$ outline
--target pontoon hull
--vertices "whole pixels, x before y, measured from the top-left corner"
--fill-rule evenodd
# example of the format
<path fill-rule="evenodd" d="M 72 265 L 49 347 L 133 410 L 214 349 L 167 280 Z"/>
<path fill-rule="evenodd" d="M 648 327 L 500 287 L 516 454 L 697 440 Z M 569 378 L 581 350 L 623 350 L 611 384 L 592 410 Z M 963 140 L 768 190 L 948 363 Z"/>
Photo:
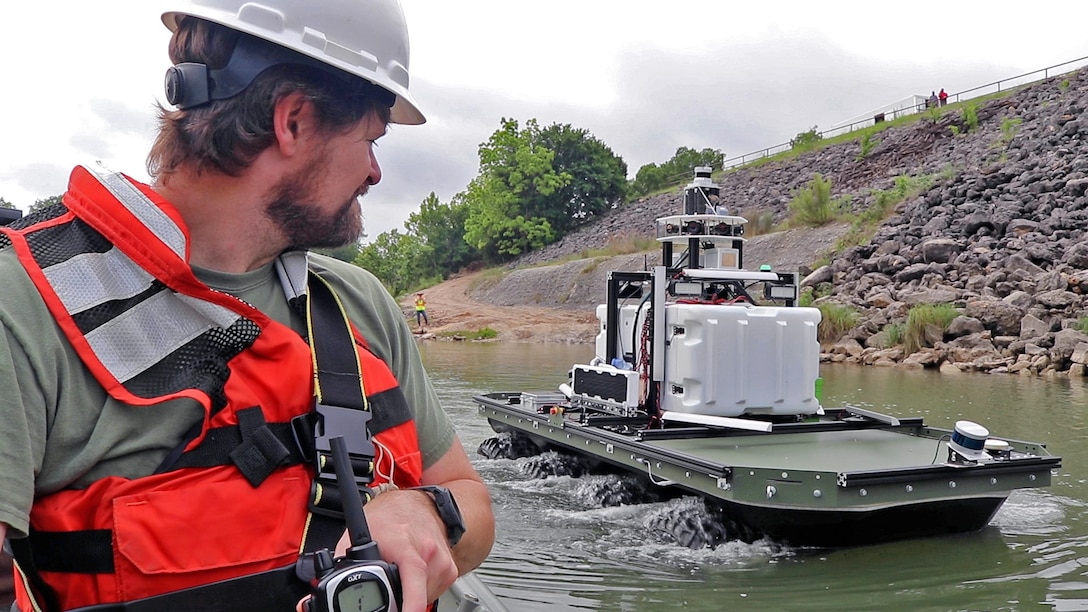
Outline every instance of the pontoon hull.
<path fill-rule="evenodd" d="M 781 423 L 770 433 L 703 427 L 650 428 L 636 419 L 590 417 L 555 406 L 523 406 L 515 393 L 493 393 L 474 398 L 496 432 L 513 432 L 530 438 L 541 448 L 553 448 L 648 477 L 651 482 L 702 496 L 717 505 L 727 518 L 776 541 L 799 546 L 836 547 L 862 545 L 902 539 L 977 531 L 988 524 L 1013 489 L 1049 486 L 1052 472 L 1061 462 L 1036 443 L 1009 441 L 1016 450 L 1007 458 L 989 459 L 973 464 L 948 463 L 948 431 L 925 426 L 921 419 L 900 419 L 889 423 L 842 412 L 805 422 Z"/>

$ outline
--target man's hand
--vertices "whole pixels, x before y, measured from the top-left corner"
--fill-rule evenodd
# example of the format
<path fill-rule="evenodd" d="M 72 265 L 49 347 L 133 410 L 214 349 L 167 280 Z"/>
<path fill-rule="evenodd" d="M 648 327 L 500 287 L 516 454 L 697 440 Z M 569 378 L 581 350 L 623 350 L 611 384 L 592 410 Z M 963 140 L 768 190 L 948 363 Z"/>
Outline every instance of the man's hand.
<path fill-rule="evenodd" d="M 459 575 L 452 552 L 448 546 L 445 527 L 439 518 L 429 494 L 410 489 L 387 491 L 374 498 L 364 508 L 369 529 L 383 560 L 396 564 L 400 578 L 402 597 L 401 612 L 425 612 L 429 604 L 434 601 L 452 585 Z M 343 556 L 351 545 L 346 532 L 338 542 L 335 553 L 337 557 Z M 296 606 L 297 612 L 304 612 L 304 600 Z"/>
<path fill-rule="evenodd" d="M 403 593 L 402 612 L 421 612 L 451 586 L 459 574 L 467 573 L 484 561 L 494 542 L 495 528 L 488 490 L 471 464 L 459 440 L 455 439 L 450 448 L 435 464 L 424 470 L 422 483 L 443 485 L 450 490 L 458 504 L 466 527 L 465 535 L 452 552 L 448 545 L 446 530 L 428 493 L 409 489 L 383 492 L 365 505 L 364 510 L 371 535 L 377 543 L 382 559 L 397 565 Z M 338 544 L 336 554 L 342 556 L 350 545 L 346 533 Z M 304 612 L 301 601 L 297 612 Z"/>
<path fill-rule="evenodd" d="M 389 491 L 379 495 L 366 505 L 364 509 L 372 536 L 377 544 L 383 560 L 395 564 L 398 568 L 403 596 L 402 612 L 424 612 L 429 604 L 435 600 L 452 585 L 458 576 L 458 569 L 447 541 L 445 526 L 439 518 L 433 502 L 427 493 L 410 489 Z M 350 545 L 345 534 L 338 545 L 337 553 L 342 555 Z"/>

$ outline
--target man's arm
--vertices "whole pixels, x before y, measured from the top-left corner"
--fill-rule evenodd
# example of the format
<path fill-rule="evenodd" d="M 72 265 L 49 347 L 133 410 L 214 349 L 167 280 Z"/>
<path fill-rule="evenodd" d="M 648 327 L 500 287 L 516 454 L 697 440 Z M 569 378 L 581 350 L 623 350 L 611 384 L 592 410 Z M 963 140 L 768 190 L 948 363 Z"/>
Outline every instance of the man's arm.
<path fill-rule="evenodd" d="M 489 492 L 467 456 L 460 441 L 456 437 L 450 448 L 441 459 L 423 472 L 423 483 L 441 485 L 447 487 L 457 502 L 463 517 L 466 529 L 465 535 L 453 550 L 460 576 L 479 566 L 489 554 L 495 539 L 495 527 Z"/>

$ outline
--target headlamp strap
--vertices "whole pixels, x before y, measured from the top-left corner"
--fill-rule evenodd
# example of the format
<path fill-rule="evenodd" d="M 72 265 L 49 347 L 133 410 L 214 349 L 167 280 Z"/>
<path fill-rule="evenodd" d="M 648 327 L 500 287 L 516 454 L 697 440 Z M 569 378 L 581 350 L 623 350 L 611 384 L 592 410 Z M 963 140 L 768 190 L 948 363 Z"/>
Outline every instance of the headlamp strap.
<path fill-rule="evenodd" d="M 188 109 L 211 101 L 228 99 L 242 92 L 265 70 L 276 65 L 288 64 L 309 67 L 348 81 L 365 90 L 367 95 L 390 107 L 395 103 L 395 95 L 387 90 L 316 59 L 281 46 L 242 35 L 225 67 L 218 69 L 211 69 L 205 64 L 194 62 L 184 62 L 167 69 L 164 83 L 167 102 L 180 109 Z"/>

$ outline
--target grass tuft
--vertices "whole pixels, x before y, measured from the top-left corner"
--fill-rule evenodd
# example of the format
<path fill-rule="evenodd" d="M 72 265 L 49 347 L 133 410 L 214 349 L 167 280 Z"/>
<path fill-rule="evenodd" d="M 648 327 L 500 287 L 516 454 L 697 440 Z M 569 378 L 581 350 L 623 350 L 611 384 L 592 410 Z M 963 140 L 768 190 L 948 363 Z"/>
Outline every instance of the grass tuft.
<path fill-rule="evenodd" d="M 949 325 L 960 314 L 960 310 L 951 304 L 920 304 L 915 306 L 909 311 L 907 320 L 902 333 L 902 342 L 905 353 L 910 354 L 930 345 L 927 335 L 931 336 L 938 335 L 943 336 Z"/>
<path fill-rule="evenodd" d="M 792 214 L 791 222 L 797 226 L 816 227 L 824 225 L 840 217 L 843 209 L 842 201 L 831 198 L 831 182 L 817 172 L 806 186 L 795 191 L 788 207 Z"/>
<path fill-rule="evenodd" d="M 492 328 L 486 327 L 479 330 L 451 330 L 438 332 L 436 335 L 448 338 L 460 338 L 471 341 L 489 340 L 498 337 L 498 332 Z"/>
<path fill-rule="evenodd" d="M 827 301 L 816 304 L 821 313 L 821 321 L 818 328 L 818 341 L 822 344 L 828 344 L 838 341 L 848 331 L 856 326 L 860 318 L 860 314 L 851 307 Z"/>

